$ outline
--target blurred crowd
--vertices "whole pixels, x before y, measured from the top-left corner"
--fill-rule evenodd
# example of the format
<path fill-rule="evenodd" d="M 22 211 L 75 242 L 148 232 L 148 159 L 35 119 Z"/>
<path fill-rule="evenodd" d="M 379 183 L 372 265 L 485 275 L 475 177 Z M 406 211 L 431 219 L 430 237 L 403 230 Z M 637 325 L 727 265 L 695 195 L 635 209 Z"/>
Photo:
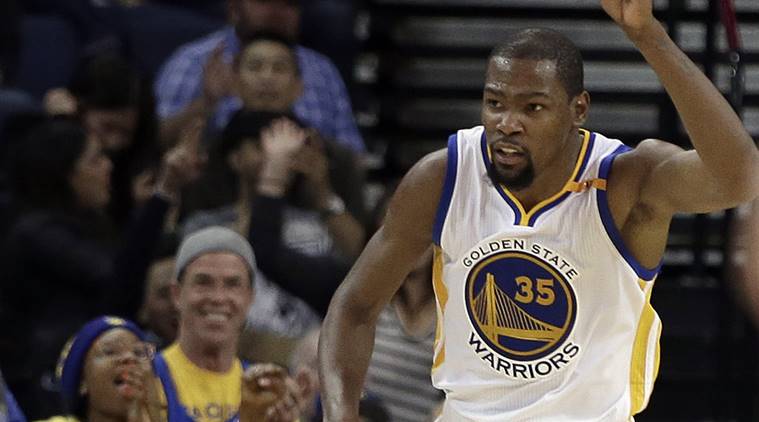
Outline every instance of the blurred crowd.
<path fill-rule="evenodd" d="M 0 420 L 180 420 L 225 421 L 237 415 L 240 420 L 320 420 L 316 359 L 317 331 L 333 294 L 381 220 L 393 183 L 379 201 L 367 201 L 365 157 L 367 149 L 354 119 L 349 91 L 353 60 L 358 49 L 353 26 L 359 2 L 348 0 L 23 0 L 0 4 L 0 143 L 0 240 L 0 328 Z M 362 409 L 367 421 L 416 421 L 428 419 L 442 396 L 429 383 L 434 338 L 435 302 L 430 281 L 431 257 L 427 255 L 382 316 Z"/>

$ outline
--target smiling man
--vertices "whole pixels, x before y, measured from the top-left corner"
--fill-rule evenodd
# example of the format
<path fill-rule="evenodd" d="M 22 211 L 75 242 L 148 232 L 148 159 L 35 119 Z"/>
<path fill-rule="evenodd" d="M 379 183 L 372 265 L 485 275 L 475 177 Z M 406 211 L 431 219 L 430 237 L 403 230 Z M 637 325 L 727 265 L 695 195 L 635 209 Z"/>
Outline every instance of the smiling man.
<path fill-rule="evenodd" d="M 182 243 L 176 259 L 172 296 L 180 315 L 178 340 L 155 358 L 154 368 L 161 384 L 166 405 L 168 422 L 222 422 L 232 420 L 239 413 L 242 394 L 243 364 L 237 357 L 240 333 L 253 298 L 255 260 L 252 249 L 246 240 L 236 233 L 223 227 L 210 227 L 188 236 Z"/>
<path fill-rule="evenodd" d="M 591 100 L 583 87 L 582 61 L 578 49 L 565 37 L 551 30 L 524 30 L 494 49 L 488 63 L 481 113 L 482 126 L 461 130 L 449 138 L 448 149 L 432 153 L 410 170 L 397 190 L 384 221 L 333 298 L 320 338 L 320 373 L 326 422 L 358 422 L 358 401 L 372 349 L 376 319 L 421 254 L 433 243 L 434 251 L 433 283 L 438 305 L 438 326 L 432 370 L 433 385 L 447 393 L 440 421 L 627 421 L 646 407 L 658 371 L 660 322 L 649 301 L 665 248 L 670 221 L 676 212 L 708 212 L 733 206 L 759 196 L 759 151 L 731 107 L 692 61 L 674 43 L 652 15 L 652 0 L 601 0 L 602 6 L 648 61 L 672 99 L 696 150 L 686 151 L 660 140 L 645 140 L 632 150 L 621 142 L 583 129 Z"/>

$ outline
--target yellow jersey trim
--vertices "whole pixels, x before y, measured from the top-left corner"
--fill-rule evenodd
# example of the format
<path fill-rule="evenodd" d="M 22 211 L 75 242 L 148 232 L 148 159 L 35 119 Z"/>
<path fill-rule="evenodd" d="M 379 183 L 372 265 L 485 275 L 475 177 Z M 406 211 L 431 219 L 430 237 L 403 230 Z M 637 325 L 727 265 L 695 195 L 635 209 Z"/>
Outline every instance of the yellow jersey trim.
<path fill-rule="evenodd" d="M 528 213 L 525 209 L 521 202 L 503 184 L 499 184 L 500 189 L 504 192 L 517 208 L 520 214 L 519 225 L 528 226 L 531 218 L 542 209 L 552 204 L 559 199 L 566 193 L 575 191 L 577 183 L 576 180 L 583 163 L 586 161 L 586 155 L 590 154 L 589 144 L 590 146 L 591 133 L 584 129 L 579 129 L 583 136 L 583 140 L 580 152 L 578 155 L 573 171 L 569 179 L 564 185 L 562 189 L 550 197 L 538 203 Z M 488 147 L 488 159 L 492 161 L 492 153 Z"/>
<path fill-rule="evenodd" d="M 650 393 L 647 389 L 647 385 L 652 386 L 658 374 L 660 354 L 660 346 L 661 324 L 657 324 L 653 357 L 651 379 L 646 379 L 647 367 L 650 347 L 651 331 L 657 319 L 656 313 L 650 301 L 654 280 L 648 281 L 639 278 L 638 283 L 645 295 L 645 303 L 641 315 L 635 337 L 631 359 L 630 376 L 630 389 L 631 417 L 645 409 L 647 402 L 647 398 Z"/>
<path fill-rule="evenodd" d="M 443 325 L 444 310 L 448 300 L 448 291 L 443 280 L 443 262 L 442 249 L 436 245 L 433 248 L 433 271 L 432 276 L 433 288 L 436 299 L 437 309 L 437 318 L 434 343 L 434 353 L 432 371 L 436 370 L 445 360 L 445 347 L 443 339 L 444 334 Z"/>

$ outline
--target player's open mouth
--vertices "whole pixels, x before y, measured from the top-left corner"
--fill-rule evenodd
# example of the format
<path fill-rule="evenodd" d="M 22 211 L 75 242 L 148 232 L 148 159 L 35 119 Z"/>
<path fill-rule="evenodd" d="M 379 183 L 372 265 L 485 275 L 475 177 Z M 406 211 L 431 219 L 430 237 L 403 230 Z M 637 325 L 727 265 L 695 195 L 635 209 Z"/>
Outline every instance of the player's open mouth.
<path fill-rule="evenodd" d="M 520 148 L 515 146 L 509 145 L 504 145 L 493 149 L 493 157 L 496 162 L 500 164 L 505 165 L 511 166 L 519 164 L 525 161 L 525 155 L 524 151 Z"/>

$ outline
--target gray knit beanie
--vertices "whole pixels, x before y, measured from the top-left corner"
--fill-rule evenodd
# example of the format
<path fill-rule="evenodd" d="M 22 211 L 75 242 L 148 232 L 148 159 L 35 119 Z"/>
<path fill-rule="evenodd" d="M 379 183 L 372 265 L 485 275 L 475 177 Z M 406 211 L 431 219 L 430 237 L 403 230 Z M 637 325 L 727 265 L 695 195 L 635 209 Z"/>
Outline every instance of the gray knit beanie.
<path fill-rule="evenodd" d="M 220 226 L 212 226 L 193 233 L 185 238 L 181 244 L 176 259 L 174 278 L 179 281 L 179 277 L 188 265 L 195 259 L 204 254 L 215 252 L 228 252 L 233 253 L 241 257 L 249 267 L 251 283 L 254 281 L 256 264 L 254 253 L 248 241 L 237 233 L 227 228 Z"/>

